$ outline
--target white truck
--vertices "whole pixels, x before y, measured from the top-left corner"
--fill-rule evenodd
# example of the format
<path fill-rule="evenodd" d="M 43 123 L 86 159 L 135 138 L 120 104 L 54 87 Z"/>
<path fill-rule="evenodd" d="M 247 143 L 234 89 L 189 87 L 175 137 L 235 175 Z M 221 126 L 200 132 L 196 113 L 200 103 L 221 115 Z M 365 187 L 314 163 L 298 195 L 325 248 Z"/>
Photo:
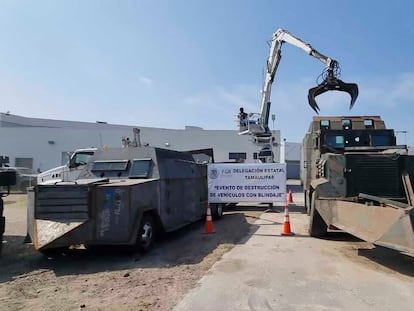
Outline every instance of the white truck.
<path fill-rule="evenodd" d="M 83 149 L 76 149 L 72 154 L 69 160 L 65 165 L 53 168 L 44 172 L 40 173 L 37 177 L 37 184 L 53 184 L 57 182 L 68 181 L 72 181 L 78 178 L 80 172 L 84 167 L 90 160 L 96 152 L 97 148 L 87 148 Z"/>

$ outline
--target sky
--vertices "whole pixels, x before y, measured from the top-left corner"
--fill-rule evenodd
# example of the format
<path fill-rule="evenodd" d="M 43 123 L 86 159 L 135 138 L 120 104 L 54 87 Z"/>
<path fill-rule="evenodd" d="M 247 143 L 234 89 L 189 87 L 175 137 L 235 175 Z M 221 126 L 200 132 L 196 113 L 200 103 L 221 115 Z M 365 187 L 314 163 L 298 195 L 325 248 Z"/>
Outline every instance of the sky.
<path fill-rule="evenodd" d="M 236 116 L 241 106 L 248 112 L 259 112 L 264 69 L 269 51 L 269 41 L 276 29 L 283 28 L 310 44 L 318 51 L 339 62 L 341 67 L 341 80 L 358 84 L 360 94 L 353 109 L 349 111 L 350 95 L 340 92 L 328 92 L 316 98 L 323 115 L 381 115 L 388 127 L 397 130 L 397 142 L 414 146 L 414 29 L 412 19 L 414 2 L 399 0 L 358 1 L 238 0 L 175 0 L 97 1 L 91 0 L 39 1 L 0 0 L 0 111 L 28 117 L 92 122 L 99 121 L 125 125 L 181 129 L 187 126 L 197 126 L 207 129 L 237 129 Z M 282 58 L 272 88 L 271 114 L 275 114 L 275 122 L 270 121 L 270 129 L 280 129 L 281 136 L 291 142 L 301 142 L 315 113 L 307 103 L 308 89 L 314 86 L 325 65 L 298 48 L 285 43 L 282 47 Z"/>

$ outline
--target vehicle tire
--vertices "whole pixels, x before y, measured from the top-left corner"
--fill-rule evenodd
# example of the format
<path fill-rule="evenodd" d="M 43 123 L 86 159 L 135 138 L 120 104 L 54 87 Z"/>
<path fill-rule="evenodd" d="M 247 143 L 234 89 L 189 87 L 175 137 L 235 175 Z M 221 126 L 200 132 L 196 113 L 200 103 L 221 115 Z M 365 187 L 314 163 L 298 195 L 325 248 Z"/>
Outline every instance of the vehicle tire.
<path fill-rule="evenodd" d="M 67 252 L 69 248 L 70 247 L 58 247 L 54 248 L 51 248 L 38 251 L 43 255 L 47 257 L 54 258 L 58 257 Z"/>
<path fill-rule="evenodd" d="M 234 209 L 237 205 L 237 203 L 227 203 L 226 206 L 226 210 L 230 210 Z"/>
<path fill-rule="evenodd" d="M 216 203 L 218 204 L 212 204 L 211 207 L 212 218 L 215 220 L 216 220 L 220 219 L 223 215 L 224 208 L 224 204 L 220 203 Z"/>
<path fill-rule="evenodd" d="M 313 237 L 322 237 L 326 235 L 328 227 L 318 211 L 316 210 L 315 205 L 315 198 L 316 196 L 314 191 L 311 196 L 310 205 L 310 213 L 309 230 L 309 234 Z"/>
<path fill-rule="evenodd" d="M 154 220 L 152 215 L 148 213 L 147 213 L 143 215 L 143 216 L 140 224 L 136 241 L 136 247 L 138 251 L 144 253 L 148 251 L 153 245 L 155 240 L 156 232 L 156 228 Z"/>

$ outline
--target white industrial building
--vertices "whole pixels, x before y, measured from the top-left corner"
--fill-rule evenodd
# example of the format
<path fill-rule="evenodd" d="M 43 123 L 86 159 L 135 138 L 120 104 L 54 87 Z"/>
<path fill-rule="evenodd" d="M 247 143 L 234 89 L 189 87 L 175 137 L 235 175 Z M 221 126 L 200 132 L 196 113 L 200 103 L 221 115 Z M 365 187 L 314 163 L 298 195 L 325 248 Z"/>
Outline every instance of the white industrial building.
<path fill-rule="evenodd" d="M 216 162 L 233 162 L 245 158 L 245 162 L 255 162 L 254 158 L 258 151 L 250 136 L 240 136 L 236 130 L 205 130 L 199 127 L 187 126 L 183 129 L 170 129 L 143 127 L 136 125 L 132 126 L 109 124 L 102 122 L 91 123 L 85 122 L 55 120 L 24 117 L 7 113 L 0 113 L 0 128 L 1 132 L 0 139 L 1 150 L 0 155 L 9 157 L 9 166 L 16 166 L 29 167 L 36 171 L 43 171 L 63 164 L 67 161 L 69 153 L 76 149 L 94 147 L 121 147 L 121 140 L 123 136 L 133 139 L 133 127 L 140 128 L 140 137 L 143 144 L 147 143 L 152 146 L 167 148 L 179 151 L 210 148 L 214 148 L 214 158 Z M 285 154 L 287 163 L 298 164 L 300 152 L 297 145 L 286 143 Z M 273 147 L 276 162 L 280 162 L 280 131 L 274 131 L 275 140 Z"/>

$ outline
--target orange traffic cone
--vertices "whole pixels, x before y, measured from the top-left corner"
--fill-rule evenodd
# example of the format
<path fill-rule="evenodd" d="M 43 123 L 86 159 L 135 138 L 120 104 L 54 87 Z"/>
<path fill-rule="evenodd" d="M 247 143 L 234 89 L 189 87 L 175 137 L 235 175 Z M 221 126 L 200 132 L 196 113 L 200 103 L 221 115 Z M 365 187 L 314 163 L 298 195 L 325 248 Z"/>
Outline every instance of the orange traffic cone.
<path fill-rule="evenodd" d="M 294 234 L 291 230 L 289 218 L 288 206 L 287 203 L 285 207 L 284 220 L 283 227 L 281 235 L 288 236 L 294 235 Z"/>
<path fill-rule="evenodd" d="M 215 233 L 214 227 L 213 225 L 211 211 L 210 204 L 208 204 L 207 207 L 206 219 L 205 228 L 205 233 L 209 234 L 211 233 Z"/>
<path fill-rule="evenodd" d="M 289 190 L 288 195 L 288 201 L 287 199 L 288 203 L 293 203 L 293 198 L 291 190 Z"/>

